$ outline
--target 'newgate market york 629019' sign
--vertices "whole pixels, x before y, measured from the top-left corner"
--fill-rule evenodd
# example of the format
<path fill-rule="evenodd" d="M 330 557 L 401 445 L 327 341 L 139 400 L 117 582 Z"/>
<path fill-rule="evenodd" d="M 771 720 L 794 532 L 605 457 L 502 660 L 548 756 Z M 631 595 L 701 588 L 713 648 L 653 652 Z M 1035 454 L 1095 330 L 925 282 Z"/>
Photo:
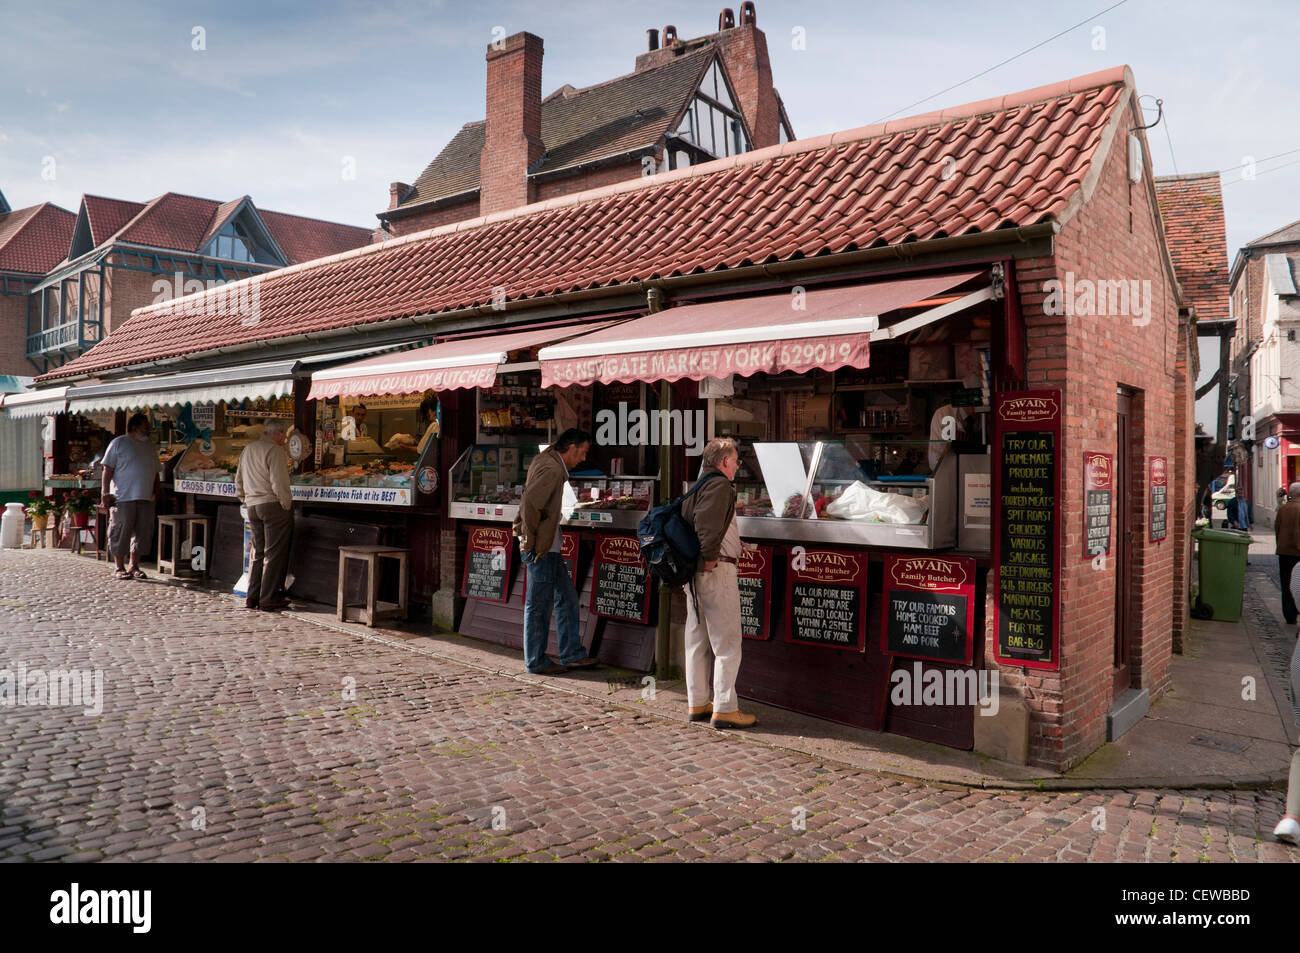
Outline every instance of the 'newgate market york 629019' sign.
<path fill-rule="evenodd" d="M 1058 390 L 999 392 L 994 423 L 996 464 L 993 468 L 996 515 L 994 537 L 996 635 L 995 656 L 999 662 L 1046 669 L 1059 669 L 1060 482 L 1061 402 Z"/>

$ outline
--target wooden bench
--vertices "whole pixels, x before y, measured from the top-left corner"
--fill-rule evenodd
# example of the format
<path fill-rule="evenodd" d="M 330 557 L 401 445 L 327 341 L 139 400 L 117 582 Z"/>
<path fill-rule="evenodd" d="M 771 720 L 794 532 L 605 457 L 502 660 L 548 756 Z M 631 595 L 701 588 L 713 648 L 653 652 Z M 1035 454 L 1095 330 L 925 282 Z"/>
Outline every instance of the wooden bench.
<path fill-rule="evenodd" d="M 407 562 L 409 549 L 377 545 L 339 547 L 337 610 L 337 618 L 341 621 L 358 621 L 373 627 L 379 620 L 393 618 L 405 620 L 407 616 L 408 592 Z M 349 560 L 364 563 L 366 567 L 365 602 L 363 606 L 348 606 L 345 593 Z M 382 565 L 380 560 L 396 560 L 399 576 L 397 603 L 379 601 L 378 594 Z"/>
<path fill-rule="evenodd" d="M 178 577 L 206 575 L 211 556 L 211 517 L 195 514 L 170 514 L 157 517 L 158 527 L 157 544 L 158 574 Z M 203 570 L 192 569 L 193 550 L 200 546 L 204 552 Z"/>

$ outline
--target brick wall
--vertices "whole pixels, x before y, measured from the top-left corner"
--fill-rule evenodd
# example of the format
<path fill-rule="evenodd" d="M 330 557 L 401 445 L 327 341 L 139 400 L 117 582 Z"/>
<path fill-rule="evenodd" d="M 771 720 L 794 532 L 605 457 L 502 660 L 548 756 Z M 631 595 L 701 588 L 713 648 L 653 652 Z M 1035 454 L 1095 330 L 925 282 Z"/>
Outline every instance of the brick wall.
<path fill-rule="evenodd" d="M 1122 125 L 1091 198 L 1056 239 L 1053 256 L 1017 262 L 1017 276 L 1027 332 L 1027 387 L 1061 389 L 1065 415 L 1060 462 L 1064 476 L 1064 498 L 1057 510 L 1062 525 L 1060 670 L 1056 672 L 1003 668 L 1005 681 L 1022 689 L 1030 710 L 1030 763 L 1063 770 L 1079 762 L 1105 741 L 1105 721 L 1113 699 L 1116 517 L 1112 521 L 1112 554 L 1101 571 L 1083 553 L 1083 453 L 1129 454 L 1130 478 L 1132 679 L 1158 697 L 1168 686 L 1171 649 L 1171 608 L 1175 599 L 1175 553 L 1185 548 L 1186 521 L 1175 522 L 1180 502 L 1190 498 L 1189 469 L 1170 470 L 1170 534 L 1164 542 L 1149 543 L 1148 462 L 1153 454 L 1174 461 L 1188 451 L 1189 435 L 1177 436 L 1178 419 L 1188 414 L 1186 394 L 1178 394 L 1178 307 L 1159 245 L 1148 164 L 1141 184 L 1129 183 Z M 1150 280 L 1149 323 L 1139 327 L 1132 315 L 1046 315 L 1044 282 L 1054 278 L 1065 284 L 1070 271 L 1076 280 Z M 1134 389 L 1130 447 L 1117 447 L 1116 390 L 1121 385 Z M 992 659 L 993 617 L 990 613 L 987 658 Z M 1131 109 L 1128 125 L 1141 125 Z"/>
<path fill-rule="evenodd" d="M 0 294 L 0 374 L 33 377 L 42 370 L 26 359 L 27 337 L 27 308 L 28 296 L 20 294 Z"/>
<path fill-rule="evenodd" d="M 416 213 L 391 220 L 391 237 L 399 237 L 478 217 L 480 213 L 478 198 L 473 198 L 467 201 L 444 207 Z"/>
<path fill-rule="evenodd" d="M 480 168 L 481 195 L 480 206 L 483 215 L 514 208 L 533 202 L 532 189 L 526 174 L 545 152 L 541 137 L 541 92 L 543 40 L 533 34 L 519 33 L 504 40 L 501 49 L 487 48 L 486 133 Z"/>

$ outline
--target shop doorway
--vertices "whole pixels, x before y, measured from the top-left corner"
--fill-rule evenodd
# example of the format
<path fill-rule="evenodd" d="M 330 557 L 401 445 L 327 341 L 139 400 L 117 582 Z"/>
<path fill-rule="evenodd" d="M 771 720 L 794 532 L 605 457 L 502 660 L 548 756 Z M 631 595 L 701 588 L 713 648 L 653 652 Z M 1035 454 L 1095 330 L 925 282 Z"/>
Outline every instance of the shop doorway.
<path fill-rule="evenodd" d="M 1131 522 L 1132 506 L 1130 476 L 1132 390 L 1121 387 L 1117 389 L 1117 422 L 1114 485 L 1115 498 L 1113 509 L 1116 518 L 1114 551 L 1115 593 L 1114 626 L 1114 675 L 1113 694 L 1116 699 L 1130 687 L 1131 606 L 1133 592 L 1131 571 L 1133 564 Z"/>

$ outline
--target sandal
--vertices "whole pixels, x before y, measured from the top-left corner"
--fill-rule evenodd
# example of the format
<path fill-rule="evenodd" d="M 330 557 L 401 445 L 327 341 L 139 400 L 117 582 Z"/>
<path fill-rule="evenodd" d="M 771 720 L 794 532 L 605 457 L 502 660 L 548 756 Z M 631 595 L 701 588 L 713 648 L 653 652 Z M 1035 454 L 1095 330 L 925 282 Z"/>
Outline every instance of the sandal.
<path fill-rule="evenodd" d="M 133 578 L 141 580 L 145 580 L 149 578 L 147 574 L 141 569 L 138 568 L 128 575 Z"/>
<path fill-rule="evenodd" d="M 119 580 L 128 580 L 134 578 L 131 572 L 124 570 L 119 570 L 114 572 L 114 577 Z"/>

